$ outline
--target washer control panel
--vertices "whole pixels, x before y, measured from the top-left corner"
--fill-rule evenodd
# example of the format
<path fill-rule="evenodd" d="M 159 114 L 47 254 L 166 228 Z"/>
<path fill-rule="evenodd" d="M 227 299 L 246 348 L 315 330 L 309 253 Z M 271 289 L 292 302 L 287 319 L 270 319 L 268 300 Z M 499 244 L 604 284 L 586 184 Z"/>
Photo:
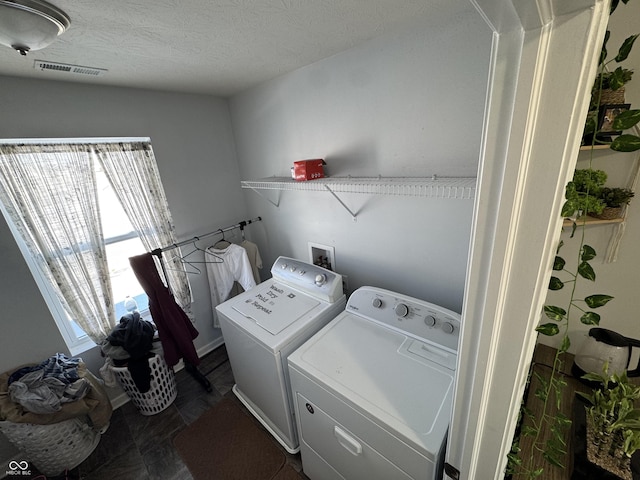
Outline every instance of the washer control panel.
<path fill-rule="evenodd" d="M 416 338 L 434 343 L 445 347 L 453 351 L 457 351 L 461 320 L 459 314 L 434 304 L 386 290 L 373 287 L 362 287 L 352 293 L 347 303 L 346 310 L 407 333 Z"/>
<path fill-rule="evenodd" d="M 276 260 L 271 269 L 272 278 L 291 287 L 302 291 L 322 300 L 333 303 L 339 300 L 343 295 L 342 280 L 342 276 L 336 273 L 316 265 L 311 264 L 295 259 L 281 256 Z"/>

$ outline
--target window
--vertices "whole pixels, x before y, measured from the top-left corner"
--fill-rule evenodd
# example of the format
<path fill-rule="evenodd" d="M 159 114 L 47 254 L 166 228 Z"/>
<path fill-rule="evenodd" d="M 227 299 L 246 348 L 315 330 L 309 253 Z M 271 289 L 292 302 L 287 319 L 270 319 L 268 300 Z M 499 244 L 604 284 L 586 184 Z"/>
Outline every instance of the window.
<path fill-rule="evenodd" d="M 95 162 L 98 193 L 98 200 L 105 243 L 114 302 L 116 319 L 120 319 L 128 311 L 125 307 L 125 300 L 128 296 L 134 299 L 142 316 L 151 321 L 148 311 L 148 299 L 136 278 L 129 264 L 128 258 L 143 253 L 145 249 L 140 238 L 123 209 L 99 162 Z"/>
<path fill-rule="evenodd" d="M 148 319 L 148 300 L 129 265 L 128 258 L 164 245 L 176 243 L 173 224 L 149 139 L 105 143 L 49 141 L 35 141 L 27 144 L 0 141 L 0 208 L 8 223 L 71 353 L 75 355 L 91 347 L 106 337 L 120 317 L 126 313 L 125 302 L 128 296 L 134 299 L 141 314 Z M 182 307 L 188 309 L 191 295 L 187 277 L 181 265 L 171 265 L 170 282 Z"/>

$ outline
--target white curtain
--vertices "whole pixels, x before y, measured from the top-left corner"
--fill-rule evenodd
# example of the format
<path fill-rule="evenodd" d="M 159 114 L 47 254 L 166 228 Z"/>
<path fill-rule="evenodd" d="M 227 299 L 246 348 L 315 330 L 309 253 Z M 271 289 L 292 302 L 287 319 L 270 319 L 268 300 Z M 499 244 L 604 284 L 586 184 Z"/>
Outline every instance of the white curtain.
<path fill-rule="evenodd" d="M 94 148 L 108 178 L 129 219 L 139 235 L 145 248 L 149 251 L 176 243 L 175 229 L 150 143 L 144 142 L 135 143 L 119 143 L 95 145 Z M 183 263 L 178 255 L 179 251 L 175 249 L 164 256 L 167 267 L 168 282 L 176 301 L 191 318 L 192 299 L 190 286 Z"/>
<path fill-rule="evenodd" d="M 32 254 L 50 280 L 63 306 L 68 313 L 97 344 L 101 343 L 115 326 L 115 315 L 98 204 L 92 152 L 89 145 L 0 145 L 0 199 L 4 204 L 13 222 L 22 235 Z"/>

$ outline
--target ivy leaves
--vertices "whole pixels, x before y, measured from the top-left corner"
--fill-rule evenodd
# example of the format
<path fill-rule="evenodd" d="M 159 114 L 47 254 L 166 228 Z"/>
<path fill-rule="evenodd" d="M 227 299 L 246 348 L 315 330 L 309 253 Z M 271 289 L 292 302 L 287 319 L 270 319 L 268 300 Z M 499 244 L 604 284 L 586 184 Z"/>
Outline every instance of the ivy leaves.
<path fill-rule="evenodd" d="M 579 276 L 590 281 L 596 281 L 596 273 L 589 262 L 596 257 L 596 251 L 591 246 L 584 244 L 581 249 L 579 263 L 575 273 L 565 271 L 566 262 L 562 257 L 556 254 L 553 266 L 554 272 L 566 272 L 571 278 L 567 281 L 562 281 L 557 275 L 552 275 L 549 284 L 549 289 L 555 291 L 564 288 L 567 283 L 575 282 Z M 599 325 L 600 317 L 598 313 L 583 308 L 578 304 L 584 302 L 589 309 L 596 309 L 607 304 L 614 297 L 604 294 L 594 294 L 581 299 L 574 299 L 572 294 L 570 305 L 583 312 L 579 320 L 586 325 Z M 568 321 L 568 312 L 563 308 L 552 305 L 544 305 L 543 310 L 546 317 L 554 322 L 540 324 L 536 330 L 546 336 L 554 336 L 560 333 L 560 324 L 564 321 Z M 569 337 L 564 337 L 559 350 L 563 352 L 568 351 L 570 344 Z M 558 254 L 562 245 L 562 241 L 558 248 Z"/>

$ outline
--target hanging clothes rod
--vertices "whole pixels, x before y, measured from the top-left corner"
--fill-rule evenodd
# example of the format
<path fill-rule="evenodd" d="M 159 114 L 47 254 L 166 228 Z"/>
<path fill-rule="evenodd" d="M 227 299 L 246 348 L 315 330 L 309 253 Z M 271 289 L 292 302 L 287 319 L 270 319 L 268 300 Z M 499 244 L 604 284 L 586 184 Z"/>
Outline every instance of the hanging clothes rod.
<path fill-rule="evenodd" d="M 244 230 L 244 227 L 252 223 L 257 222 L 262 220 L 261 216 L 256 218 L 240 222 L 236 224 L 223 228 L 218 229 L 201 235 L 195 236 L 193 238 L 176 243 L 160 248 L 154 250 L 150 253 L 159 257 L 161 256 L 162 252 L 168 251 L 194 242 L 210 236 L 223 233 L 232 230 L 239 228 L 240 230 Z"/>

